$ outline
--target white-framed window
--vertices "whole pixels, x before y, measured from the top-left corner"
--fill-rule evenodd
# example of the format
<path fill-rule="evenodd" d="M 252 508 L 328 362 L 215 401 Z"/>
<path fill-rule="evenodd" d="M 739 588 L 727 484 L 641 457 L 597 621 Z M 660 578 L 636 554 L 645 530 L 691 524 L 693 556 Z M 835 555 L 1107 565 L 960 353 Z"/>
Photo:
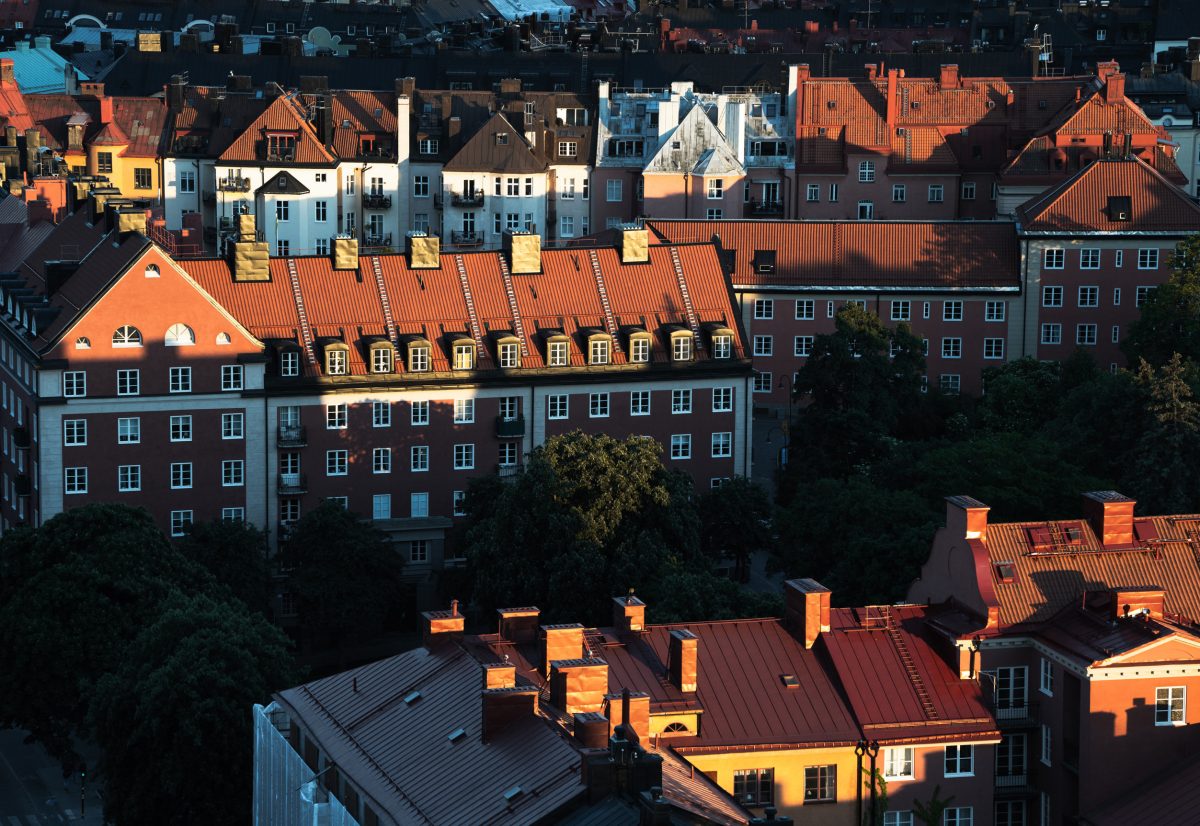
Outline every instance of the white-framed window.
<path fill-rule="evenodd" d="M 1082 346 L 1092 346 L 1097 343 L 1098 329 L 1098 325 L 1094 324 L 1078 324 L 1076 327 L 1076 344 Z"/>
<path fill-rule="evenodd" d="M 566 394 L 555 394 L 547 396 L 548 410 L 548 418 L 552 420 L 560 420 L 569 418 L 569 396 Z"/>
<path fill-rule="evenodd" d="M 290 219 L 290 202 L 287 200 L 277 200 L 275 205 L 276 209 L 276 222 L 288 222 Z"/>
<path fill-rule="evenodd" d="M 456 424 L 469 424 L 475 422 L 475 403 L 474 399 L 455 399 L 453 403 L 453 422 Z"/>
<path fill-rule="evenodd" d="M 348 424 L 348 407 L 346 403 L 326 404 L 326 429 L 346 429 Z"/>
<path fill-rule="evenodd" d="M 425 563 L 429 561 L 429 541 L 424 539 L 412 540 L 408 543 L 409 549 L 409 563 Z"/>
<path fill-rule="evenodd" d="M 1043 286 L 1042 293 L 1042 307 L 1063 307 L 1063 300 L 1064 290 L 1062 286 L 1049 285 Z"/>
<path fill-rule="evenodd" d="M 943 321 L 963 321 L 963 300 L 948 300 L 943 303 Z"/>
<path fill-rule="evenodd" d="M 589 365 L 607 365 L 610 361 L 610 342 L 607 338 L 599 337 L 595 337 L 588 341 L 588 361 Z"/>
<path fill-rule="evenodd" d="M 835 301 L 826 301 L 826 318 L 834 318 L 835 314 Z"/>
<path fill-rule="evenodd" d="M 244 373 L 242 365 L 222 365 L 221 370 L 221 391 L 238 391 L 243 389 L 243 377 Z"/>
<path fill-rule="evenodd" d="M 222 461 L 222 486 L 227 487 L 243 487 L 245 482 L 244 475 L 244 461 L 239 459 Z"/>
<path fill-rule="evenodd" d="M 64 492 L 67 494 L 86 494 L 88 491 L 88 467 L 66 467 L 64 470 Z"/>
<path fill-rule="evenodd" d="M 732 432 L 713 432 L 711 438 L 711 454 L 712 458 L 728 458 L 732 456 Z"/>
<path fill-rule="evenodd" d="M 410 472 L 427 472 L 430 468 L 430 450 L 428 445 L 415 445 L 410 447 Z"/>
<path fill-rule="evenodd" d="M 519 446 L 517 442 L 504 442 L 499 445 L 498 458 L 498 464 L 502 467 L 513 467 L 517 466 L 519 457 Z"/>
<path fill-rule="evenodd" d="M 1099 306 L 1099 286 L 1080 286 L 1078 289 L 1078 306 L 1082 308 L 1093 308 Z"/>
<path fill-rule="evenodd" d="M 712 339 L 712 357 L 715 359 L 727 359 L 731 357 L 732 353 L 732 336 L 721 334 L 719 335 L 714 335 Z M 649 341 L 646 339 L 647 354 L 648 352 Z"/>
<path fill-rule="evenodd" d="M 869 200 L 859 200 L 857 206 L 857 216 L 858 220 L 873 220 L 873 202 Z"/>
<path fill-rule="evenodd" d="M 181 170 L 179 173 L 179 180 L 178 187 L 181 194 L 196 193 L 196 172 L 191 170 Z"/>
<path fill-rule="evenodd" d="M 944 754 L 944 773 L 946 777 L 961 777 L 974 775 L 974 754 L 972 745 L 950 745 L 945 747 Z"/>
<path fill-rule="evenodd" d="M 131 396 L 140 394 L 140 369 L 119 369 L 117 372 L 117 396 Z"/>
<path fill-rule="evenodd" d="M 170 513 L 170 532 L 172 537 L 180 537 L 184 535 L 191 526 L 193 522 L 193 511 L 189 509 L 187 510 L 172 510 Z"/>
<path fill-rule="evenodd" d="M 928 203 L 944 203 L 944 184 L 928 185 Z"/>
<path fill-rule="evenodd" d="M 1135 289 L 1135 307 L 1140 307 L 1144 304 L 1154 287 L 1152 286 L 1137 286 Z"/>
<path fill-rule="evenodd" d="M 610 395 L 606 392 L 589 394 L 589 417 L 594 418 L 607 418 L 610 414 Z"/>
<path fill-rule="evenodd" d="M 376 428 L 383 428 L 390 427 L 392 423 L 392 409 L 390 403 L 385 401 L 374 401 L 372 404 L 372 426 Z"/>
<path fill-rule="evenodd" d="M 860 161 L 858 168 L 858 181 L 861 183 L 869 183 L 875 181 L 875 165 L 873 161 Z"/>
<path fill-rule="evenodd" d="M 943 822 L 943 826 L 974 826 L 973 813 L 973 807 L 951 807 L 944 810 Z"/>
<path fill-rule="evenodd" d="M 976 197 L 976 182 L 963 182 L 961 186 L 961 199 L 965 201 L 973 201 Z"/>
<path fill-rule="evenodd" d="M 516 368 L 520 366 L 519 353 L 518 345 L 515 343 L 503 343 L 498 346 L 499 360 L 499 367 L 506 369 Z"/>
<path fill-rule="evenodd" d="M 718 387 L 713 389 L 712 404 L 712 412 L 733 412 L 733 387 Z"/>
<path fill-rule="evenodd" d="M 769 320 L 774 318 L 774 301 L 770 299 L 755 299 L 754 304 L 754 318 L 757 320 Z"/>
<path fill-rule="evenodd" d="M 429 516 L 429 494 L 426 492 L 415 492 L 410 494 L 410 515 L 414 518 L 424 518 Z"/>
<path fill-rule="evenodd" d="M 1042 323 L 1040 331 L 1040 343 L 1044 345 L 1056 345 L 1061 343 L 1062 335 L 1062 325 L 1058 323 Z"/>
<path fill-rule="evenodd" d="M 293 350 L 288 350 L 280 353 L 280 375 L 284 377 L 294 377 L 300 375 L 300 352 Z"/>
<path fill-rule="evenodd" d="M 611 179 L 606 182 L 606 200 L 609 202 L 620 202 L 623 197 L 623 192 L 622 181 L 618 179 Z"/>
<path fill-rule="evenodd" d="M 895 203 L 904 203 L 906 200 L 906 184 L 893 184 L 892 189 L 892 201 Z"/>
<path fill-rule="evenodd" d="M 191 462 L 178 462 L 170 464 L 170 485 L 171 489 L 190 489 L 193 485 L 193 466 Z"/>
<path fill-rule="evenodd" d="M 754 356 L 773 356 L 773 337 L 768 335 L 755 335 L 753 340 Z"/>
<path fill-rule="evenodd" d="M 672 392 L 672 401 L 671 410 L 672 414 L 690 414 L 692 411 L 692 389 L 674 389 Z"/>
<path fill-rule="evenodd" d="M 1061 248 L 1048 248 L 1044 250 L 1043 261 L 1043 268 L 1056 270 L 1063 269 L 1065 265 L 1065 250 Z"/>
<path fill-rule="evenodd" d="M 1120 287 L 1113 288 L 1113 306 L 1120 306 L 1122 296 Z"/>
<path fill-rule="evenodd" d="M 1052 731 L 1049 725 L 1043 724 L 1040 727 L 1041 738 L 1040 759 L 1043 764 L 1047 766 L 1052 765 Z"/>
<path fill-rule="evenodd" d="M 1111 329 L 1111 340 L 1113 344 L 1119 343 L 1120 339 L 1120 325 L 1113 325 Z"/>
<path fill-rule="evenodd" d="M 807 357 L 811 355 L 813 345 L 815 340 L 815 336 L 794 336 L 794 355 L 797 357 Z"/>
<path fill-rule="evenodd" d="M 630 395 L 630 416 L 645 416 L 650 415 L 651 407 L 651 396 L 650 391 L 632 391 Z"/>
<path fill-rule="evenodd" d="M 439 139 L 427 139 L 419 140 L 419 154 L 424 155 L 434 155 L 438 154 L 439 148 Z M 354 178 L 347 178 L 348 182 Z"/>
<path fill-rule="evenodd" d="M 118 492 L 136 492 L 141 490 L 141 465 L 118 465 Z"/>
<path fill-rule="evenodd" d="M 348 450 L 343 449 L 326 450 L 326 476 L 343 476 L 348 475 Z"/>
<path fill-rule="evenodd" d="M 392 470 L 392 449 L 389 447 L 377 447 L 372 449 L 372 473 L 377 474 L 389 474 Z"/>
<path fill-rule="evenodd" d="M 962 339 L 959 337 L 943 337 L 941 344 L 941 357 L 947 359 L 956 359 L 961 358 L 962 352 Z"/>
<path fill-rule="evenodd" d="M 164 345 L 169 347 L 186 346 L 191 346 L 195 344 L 195 335 L 193 330 L 187 324 L 177 323 L 171 326 L 166 332 L 164 339 Z"/>
<path fill-rule="evenodd" d="M 808 184 L 806 187 L 806 202 L 819 202 L 820 196 L 820 184 Z"/>
<path fill-rule="evenodd" d="M 706 193 L 709 200 L 717 200 L 723 198 L 724 194 L 723 179 L 709 179 L 707 182 Z"/>
<path fill-rule="evenodd" d="M 141 431 L 140 424 L 140 417 L 122 417 L 117 419 L 118 440 L 118 444 L 139 444 Z"/>
<path fill-rule="evenodd" d="M 417 175 L 413 177 L 413 193 L 414 197 L 430 197 L 430 179 L 428 175 Z"/>
<path fill-rule="evenodd" d="M 430 420 L 430 401 L 412 401 L 410 408 L 410 424 L 414 426 L 424 426 L 429 424 Z"/>
<path fill-rule="evenodd" d="M 240 440 L 244 438 L 244 414 L 240 412 L 234 413 L 223 413 L 221 419 L 222 440 Z"/>
<path fill-rule="evenodd" d="M 558 155 L 561 157 L 576 157 L 578 150 L 578 144 L 574 141 L 558 141 Z"/>
<path fill-rule="evenodd" d="M 1100 268 L 1100 263 L 1101 251 L 1097 248 L 1084 248 L 1080 250 L 1080 269 L 1087 270 L 1095 270 Z"/>
<path fill-rule="evenodd" d="M 693 342 L 693 337 L 690 335 L 677 335 L 672 337 L 672 360 L 678 362 L 692 360 Z"/>
<path fill-rule="evenodd" d="M 1040 824 L 1051 824 L 1051 811 L 1050 798 L 1048 793 L 1043 791 L 1039 792 Z"/>
<path fill-rule="evenodd" d="M 1005 340 L 1002 338 L 985 338 L 983 351 L 985 359 L 1004 359 Z"/>
<path fill-rule="evenodd" d="M 87 443 L 87 419 L 63 419 L 64 432 L 63 441 L 63 446 L 85 446 Z"/>
<path fill-rule="evenodd" d="M 1048 659 L 1044 657 L 1040 658 L 1039 680 L 1039 690 L 1044 694 L 1048 696 L 1053 696 L 1054 690 L 1054 680 L 1053 663 Z"/>
<path fill-rule="evenodd" d="M 1182 686 L 1156 687 L 1155 726 L 1180 726 L 1186 724 L 1186 687 Z"/>
<path fill-rule="evenodd" d="M 811 320 L 815 319 L 815 300 L 811 299 L 798 299 L 795 303 L 795 320 Z"/>
<path fill-rule="evenodd" d="M 1138 253 L 1137 269 L 1142 270 L 1154 270 L 1158 269 L 1159 265 L 1160 252 L 1158 248 L 1139 248 Z"/>
<path fill-rule="evenodd" d="M 913 812 L 910 810 L 891 810 L 884 813 L 883 826 L 914 826 Z"/>
<path fill-rule="evenodd" d="M 454 462 L 453 466 L 455 470 L 465 470 L 474 469 L 475 465 L 475 444 L 455 444 L 453 450 Z"/>
<path fill-rule="evenodd" d="M 908 300 L 893 300 L 890 304 L 890 317 L 892 321 L 909 321 L 911 318 L 911 302 Z"/>
<path fill-rule="evenodd" d="M 548 354 L 549 366 L 556 367 L 568 366 L 569 360 L 569 343 L 565 341 L 551 341 L 548 346 Z"/>
<path fill-rule="evenodd" d="M 62 374 L 63 394 L 66 397 L 82 397 L 86 396 L 86 375 L 85 371 L 66 371 Z"/>
<path fill-rule="evenodd" d="M 223 507 L 221 519 L 224 521 L 245 522 L 245 507 Z"/>
<path fill-rule="evenodd" d="M 692 439 L 691 434 L 673 434 L 671 437 L 670 455 L 672 460 L 686 460 L 691 458 L 691 447 Z"/>
<path fill-rule="evenodd" d="M 169 370 L 169 393 L 189 393 L 192 389 L 192 367 L 171 367 Z"/>
<path fill-rule="evenodd" d="M 112 336 L 112 346 L 115 348 L 120 348 L 141 347 L 143 342 L 142 335 L 138 328 L 130 325 L 124 325 L 116 329 Z"/>
<path fill-rule="evenodd" d="M 912 779 L 914 775 L 914 748 L 910 747 L 885 748 L 884 767 L 884 779 Z"/>
<path fill-rule="evenodd" d="M 466 492 L 461 490 L 456 490 L 452 492 L 452 515 L 456 517 L 466 516 Z"/>
<path fill-rule="evenodd" d="M 385 494 L 374 494 L 372 497 L 372 520 L 383 520 L 391 518 L 391 494 L 383 493 Z"/>
<path fill-rule="evenodd" d="M 985 322 L 1002 322 L 1006 320 L 1006 302 L 999 300 L 988 300 L 985 304 Z"/>
<path fill-rule="evenodd" d="M 706 219 L 710 221 L 718 221 L 723 219 L 723 210 L 719 208 L 708 208 L 706 211 Z"/>
<path fill-rule="evenodd" d="M 192 427 L 192 416 L 189 414 L 172 415 L 169 420 L 169 437 L 171 442 L 190 442 L 192 439 L 193 428 Z"/>
<path fill-rule="evenodd" d="M 564 215 L 560 217 L 559 237 L 564 238 L 569 238 L 574 237 L 574 216 Z"/>
<path fill-rule="evenodd" d="M 411 345 L 408 349 L 409 362 L 408 369 L 413 372 L 424 372 L 430 370 L 430 348 L 425 346 L 415 345 Z"/>
<path fill-rule="evenodd" d="M 390 347 L 376 347 L 371 350 L 371 372 L 379 374 L 393 372 L 394 353 Z M 349 372 L 347 367 L 345 372 Z"/>
<path fill-rule="evenodd" d="M 276 255 L 279 257 L 285 257 L 290 256 L 290 241 L 285 239 L 281 239 L 277 240 L 277 246 Z"/>
<path fill-rule="evenodd" d="M 753 390 L 754 393 L 768 393 L 772 392 L 772 373 L 769 371 L 755 371 L 754 377 Z"/>
<path fill-rule="evenodd" d="M 961 374 L 941 374 L 939 377 L 939 390 L 944 393 L 954 395 L 960 394 L 961 388 Z"/>

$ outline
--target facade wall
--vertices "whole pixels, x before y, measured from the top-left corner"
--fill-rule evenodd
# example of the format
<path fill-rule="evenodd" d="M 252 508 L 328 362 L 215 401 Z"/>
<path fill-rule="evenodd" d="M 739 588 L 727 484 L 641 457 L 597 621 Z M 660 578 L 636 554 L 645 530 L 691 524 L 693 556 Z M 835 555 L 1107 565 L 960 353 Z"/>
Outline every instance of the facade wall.
<path fill-rule="evenodd" d="M 859 202 L 868 201 L 872 204 L 874 220 L 952 220 L 959 217 L 960 187 L 958 174 L 903 174 L 887 172 L 888 156 L 884 153 L 850 155 L 847 171 L 834 174 L 796 170 L 796 218 L 859 220 Z M 977 187 L 975 202 L 990 204 L 990 189 Z M 940 186 L 943 201 L 930 201 L 930 186 Z M 898 185 L 904 186 L 904 201 L 895 201 L 893 188 Z M 976 205 L 968 217 L 992 218 L 990 207 L 981 216 Z M 817 186 L 817 201 L 810 200 L 809 185 Z M 874 164 L 873 172 L 859 171 L 862 163 Z M 873 175 L 873 181 L 863 181 L 869 175 Z M 836 197 L 832 188 L 837 187 Z"/>
<path fill-rule="evenodd" d="M 711 210 L 719 210 L 711 217 L 732 218 L 741 217 L 744 203 L 744 178 L 739 175 L 721 175 L 705 176 L 688 174 L 648 173 L 644 177 L 644 214 L 659 218 L 709 218 Z M 719 182 L 719 196 L 710 198 L 709 187 Z"/>
<path fill-rule="evenodd" d="M 562 240 L 589 235 L 592 231 L 591 218 L 591 168 L 584 165 L 557 165 L 550 168 L 546 207 L 547 231 L 551 237 Z"/>
<path fill-rule="evenodd" d="M 103 175 L 109 179 L 110 184 L 120 190 L 123 197 L 158 200 L 163 195 L 160 160 L 153 156 L 127 156 L 122 153 L 127 149 L 127 145 L 91 145 L 87 151 L 87 175 Z M 111 157 L 111 170 L 102 172 L 98 160 L 99 153 L 108 153 Z M 142 170 L 143 179 L 141 187 L 137 182 L 137 170 Z"/>

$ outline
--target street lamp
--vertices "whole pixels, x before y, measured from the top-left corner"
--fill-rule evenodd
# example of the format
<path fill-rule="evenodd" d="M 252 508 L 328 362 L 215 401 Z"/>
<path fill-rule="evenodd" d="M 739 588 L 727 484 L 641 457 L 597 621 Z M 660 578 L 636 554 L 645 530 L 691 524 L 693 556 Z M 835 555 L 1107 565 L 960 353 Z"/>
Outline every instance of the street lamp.
<path fill-rule="evenodd" d="M 784 374 L 777 383 L 777 387 L 781 389 L 785 387 L 786 382 L 788 405 L 788 416 L 782 427 L 785 443 L 781 452 L 780 467 L 785 469 L 789 457 L 791 441 L 790 433 L 793 414 L 794 396 L 794 379 L 792 375 Z"/>

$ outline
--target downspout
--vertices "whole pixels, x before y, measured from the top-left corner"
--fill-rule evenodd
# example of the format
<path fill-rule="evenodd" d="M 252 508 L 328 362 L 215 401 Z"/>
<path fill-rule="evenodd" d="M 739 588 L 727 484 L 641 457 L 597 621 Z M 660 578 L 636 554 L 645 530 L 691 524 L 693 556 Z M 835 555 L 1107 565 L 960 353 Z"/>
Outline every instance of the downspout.
<path fill-rule="evenodd" d="M 871 785 L 870 790 L 870 822 L 871 826 L 875 826 L 877 822 L 877 802 L 878 788 L 876 780 L 876 762 L 879 751 L 879 745 L 877 741 L 871 741 L 868 747 L 868 751 L 871 767 L 869 776 Z"/>
<path fill-rule="evenodd" d="M 854 749 L 857 762 L 857 778 L 856 787 L 857 791 L 856 802 L 856 823 L 860 825 L 863 821 L 862 815 L 863 813 L 863 797 L 862 788 L 863 766 L 863 757 L 866 750 L 866 740 L 859 740 Z"/>

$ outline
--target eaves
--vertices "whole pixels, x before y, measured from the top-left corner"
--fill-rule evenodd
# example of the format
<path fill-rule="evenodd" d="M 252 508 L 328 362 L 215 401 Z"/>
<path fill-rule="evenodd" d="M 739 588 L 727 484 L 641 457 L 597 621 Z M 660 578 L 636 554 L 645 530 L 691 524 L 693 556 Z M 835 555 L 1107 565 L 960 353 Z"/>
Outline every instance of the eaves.
<path fill-rule="evenodd" d="M 942 294 L 992 294 L 997 293 L 1020 294 L 1021 290 L 1019 285 L 1005 286 L 982 286 L 960 287 L 925 285 L 912 286 L 906 285 L 891 285 L 887 286 L 869 285 L 823 285 L 809 284 L 799 285 L 755 284 L 734 283 L 733 290 L 741 292 L 755 292 L 772 291 L 826 293 L 903 293 Z"/>

